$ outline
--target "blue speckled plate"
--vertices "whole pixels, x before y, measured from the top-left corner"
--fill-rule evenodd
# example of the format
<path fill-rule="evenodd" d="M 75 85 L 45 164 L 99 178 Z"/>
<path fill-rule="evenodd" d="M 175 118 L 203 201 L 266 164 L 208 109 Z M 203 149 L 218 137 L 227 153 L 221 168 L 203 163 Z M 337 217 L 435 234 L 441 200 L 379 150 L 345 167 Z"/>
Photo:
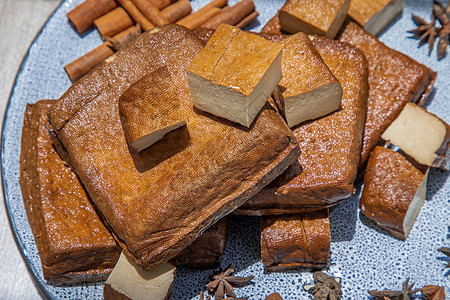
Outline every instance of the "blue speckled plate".
<path fill-rule="evenodd" d="M 450 233 L 448 227 L 450 223 L 450 185 L 447 173 L 437 170 L 432 170 L 429 177 L 427 199 L 406 242 L 400 241 L 382 232 L 369 221 L 360 215 L 357 207 L 359 196 L 354 196 L 337 207 L 331 214 L 331 253 L 330 264 L 325 272 L 342 278 L 343 299 L 369 299 L 367 290 L 389 288 L 400 289 L 403 281 L 408 277 L 420 287 L 426 284 L 434 284 L 448 287 L 446 293 L 450 295 L 450 278 L 445 257 L 435 249 L 445 246 L 450 247 Z M 55 287 L 46 283 L 43 278 L 36 246 L 27 219 L 18 182 L 19 172 L 20 141 L 25 104 L 42 99 L 56 99 L 71 85 L 70 81 L 62 67 L 101 43 L 100 35 L 94 31 L 81 38 L 68 24 L 65 14 L 81 0 L 67 0 L 56 10 L 31 46 L 16 79 L 5 116 L 2 137 L 2 169 L 5 203 L 16 240 L 40 290 L 47 298 L 102 299 L 102 284 L 89 284 L 72 287 Z M 231 217 L 230 238 L 222 264 L 223 268 L 233 262 L 238 275 L 255 275 L 254 284 L 237 289 L 237 296 L 249 296 L 253 299 L 263 299 L 269 294 L 276 291 L 285 299 L 307 299 L 312 298 L 302 290 L 303 284 L 313 282 L 312 274 L 304 269 L 280 273 L 265 273 L 259 257 L 259 219 L 254 217 Z M 380 37 L 387 45 L 404 53 L 423 63 L 439 73 L 431 99 L 427 108 L 450 123 L 449 86 L 450 72 L 449 57 L 437 62 L 435 49 L 428 57 L 427 47 L 417 48 L 418 42 L 409 38 L 406 30 L 414 28 L 410 13 L 419 14 L 428 19 L 431 12 L 431 1 L 417 0 L 406 0 L 404 14 Z M 196 297 L 203 288 L 211 271 L 197 271 L 185 268 L 179 268 L 174 289 L 174 299 L 191 299 Z M 284 0 L 255 0 L 259 14 L 259 25 L 253 28 L 256 32 L 268 21 L 283 4 Z M 204 5 L 208 0 L 196 0 L 191 2 L 194 10 Z M 229 0 L 233 5 L 237 0 Z M 358 195 L 362 187 L 357 187 Z"/>

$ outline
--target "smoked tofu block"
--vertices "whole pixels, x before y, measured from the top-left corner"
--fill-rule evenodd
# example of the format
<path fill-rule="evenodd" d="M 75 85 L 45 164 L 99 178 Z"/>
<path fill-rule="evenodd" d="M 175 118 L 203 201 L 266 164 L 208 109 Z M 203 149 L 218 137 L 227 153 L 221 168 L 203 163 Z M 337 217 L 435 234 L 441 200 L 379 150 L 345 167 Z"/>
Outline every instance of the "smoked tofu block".
<path fill-rule="evenodd" d="M 100 281 L 105 280 L 113 269 L 121 251 L 109 232 L 100 220 L 86 193 L 77 177 L 60 157 L 54 148 L 46 128 L 48 109 L 57 101 L 53 100 L 41 100 L 34 104 L 27 104 L 25 114 L 22 136 L 22 141 L 20 163 L 20 184 L 28 219 L 40 256 L 44 278 L 49 282 L 55 285 Z"/>
<path fill-rule="evenodd" d="M 283 33 L 281 31 L 281 27 L 279 17 L 279 12 L 277 12 L 277 14 L 265 24 L 261 30 L 261 33 L 266 33 L 279 34 Z"/>
<path fill-rule="evenodd" d="M 368 162 L 364 178 L 364 189 L 360 201 L 360 208 L 362 213 L 369 218 L 373 220 L 382 228 L 388 231 L 395 237 L 399 239 L 405 240 L 424 202 L 426 195 L 426 185 L 428 172 L 423 173 L 418 169 L 401 154 L 389 149 L 377 146 L 372 153 Z"/>
<path fill-rule="evenodd" d="M 340 83 L 333 75 L 308 37 L 305 33 L 298 33 L 279 42 L 283 46 L 282 69 L 283 76 L 279 84 L 283 88 L 282 97 L 276 99 L 281 112 L 284 116 L 289 127 L 293 127 L 305 121 L 316 119 L 337 110 L 340 106 L 342 97 L 342 89 Z"/>
<path fill-rule="evenodd" d="M 168 69 L 164 67 L 157 70 L 151 74 L 142 78 L 125 91 L 119 99 L 119 111 L 124 132 L 129 145 L 137 152 L 142 151 L 161 139 L 168 133 L 182 126 L 186 125 L 187 120 L 179 96 L 176 83 L 173 80 Z"/>
<path fill-rule="evenodd" d="M 240 124 L 249 127 L 268 99 L 282 77 L 281 65 L 282 51 L 282 46 L 266 40 L 253 34 L 244 32 L 234 26 L 222 24 L 209 39 L 205 47 L 195 58 L 187 70 L 187 76 L 190 90 L 195 106 L 199 109 Z"/>
<path fill-rule="evenodd" d="M 286 2 L 279 12 L 279 17 L 281 28 L 284 31 L 291 33 L 304 32 L 308 34 L 315 34 L 325 36 L 331 39 L 335 37 L 346 18 L 350 2 L 350 0 L 287 0 Z"/>
<path fill-rule="evenodd" d="M 115 267 L 105 284 L 103 294 L 105 300 L 168 300 L 172 299 L 172 293 L 176 270 L 175 266 L 169 263 L 165 263 L 158 268 L 152 271 L 144 271 L 131 259 L 122 253 Z"/>
<path fill-rule="evenodd" d="M 250 215 L 267 215 L 309 212 L 332 206 L 351 196 L 354 190 L 354 186 L 360 154 L 368 91 L 368 73 L 367 62 L 364 56 L 357 48 L 345 43 L 315 36 L 313 43 L 326 64 L 342 86 L 343 92 L 341 109 L 324 117 L 300 125 L 292 129 L 302 152 L 296 163 L 292 165 L 283 174 L 273 181 L 259 193 L 239 208 L 235 213 Z"/>
<path fill-rule="evenodd" d="M 320 268 L 324 267 L 328 264 L 328 260 L 331 242 L 328 209 L 306 214 L 283 215 L 275 216 L 266 216 L 262 217 L 261 228 L 261 257 L 266 271 L 281 271 L 300 267 L 307 268 Z"/>
<path fill-rule="evenodd" d="M 435 115 L 429 112 L 423 108 L 411 103 L 407 103 L 399 115 L 383 133 L 381 138 L 401 148 L 401 150 L 414 158 L 418 163 L 434 167 L 439 167 L 448 172 L 449 166 L 448 159 L 450 155 L 450 126 L 444 121 Z"/>
<path fill-rule="evenodd" d="M 363 169 L 373 148 L 381 142 L 381 135 L 385 130 L 396 118 L 400 113 L 406 103 L 411 102 L 421 105 L 424 103 L 433 86 L 437 74 L 430 69 L 407 56 L 386 46 L 375 37 L 353 22 L 348 22 L 338 40 L 354 45 L 364 53 L 369 64 L 369 96 L 368 100 L 366 121 L 364 131 L 363 145 L 359 170 Z"/>
<path fill-rule="evenodd" d="M 49 120 L 66 152 L 70 165 L 74 168 L 99 211 L 103 216 L 125 253 L 145 270 L 155 269 L 174 257 L 192 242 L 210 226 L 242 204 L 280 174 L 297 159 L 300 151 L 295 138 L 280 115 L 267 104 L 249 130 L 221 118 L 210 115 L 194 108 L 186 77 L 186 67 L 205 45 L 192 31 L 180 26 L 171 24 L 143 34 L 131 43 L 70 87 L 53 106 L 49 113 Z M 164 66 L 169 69 L 171 76 L 178 86 L 180 100 L 187 114 L 187 125 L 171 132 L 161 140 L 145 150 L 138 153 L 130 151 L 123 130 L 119 114 L 119 98 L 129 87 L 143 77 Z"/>
<path fill-rule="evenodd" d="M 184 249 L 170 262 L 176 266 L 185 266 L 198 269 L 214 269 L 219 267 L 223 256 L 228 239 L 228 218 L 224 217 L 215 224 L 210 227 L 197 238 L 188 247 Z"/>
<path fill-rule="evenodd" d="M 369 1 L 365 0 L 351 0 L 348 12 L 348 15 L 368 32 L 374 35 L 377 35 L 402 12 L 404 5 L 404 0 L 373 0 Z"/>

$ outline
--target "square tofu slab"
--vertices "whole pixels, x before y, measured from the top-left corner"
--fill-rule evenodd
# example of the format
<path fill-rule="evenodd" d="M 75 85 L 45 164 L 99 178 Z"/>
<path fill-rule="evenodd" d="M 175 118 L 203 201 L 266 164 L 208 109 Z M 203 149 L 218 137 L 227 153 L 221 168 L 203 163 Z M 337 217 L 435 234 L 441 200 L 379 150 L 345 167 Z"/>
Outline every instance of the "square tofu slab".
<path fill-rule="evenodd" d="M 402 12 L 404 5 L 404 0 L 374 0 L 370 1 L 366 0 L 351 0 L 348 15 L 368 32 L 374 35 L 376 35 L 382 31 L 390 22 L 394 20 L 396 16 Z"/>
<path fill-rule="evenodd" d="M 364 189 L 360 201 L 360 206 L 361 212 L 369 218 L 374 220 L 379 226 L 387 230 L 395 237 L 404 240 L 407 236 L 424 202 L 426 195 L 427 168 L 422 168 L 424 172 L 415 167 L 406 157 L 399 153 L 389 149 L 377 146 L 372 153 L 368 162 L 364 178 Z"/>
<path fill-rule="evenodd" d="M 277 104 L 285 118 L 289 127 L 293 127 L 305 121 L 316 119 L 337 110 L 341 106 L 342 92 L 342 88 L 339 82 L 333 75 L 314 46 L 306 33 L 298 33 L 279 42 L 283 47 L 282 68 L 283 76 L 279 84 L 282 88 L 282 97 L 278 98 Z"/>
<path fill-rule="evenodd" d="M 28 219 L 40 256 L 44 278 L 51 283 L 56 285 L 100 281 L 105 280 L 114 266 L 120 254 L 120 250 L 110 233 L 103 224 L 78 178 L 61 158 L 56 151 L 45 126 L 48 121 L 47 116 L 48 111 L 55 100 L 41 100 L 36 103 L 27 105 L 24 120 L 20 165 L 20 184 Z"/>
<path fill-rule="evenodd" d="M 401 148 L 406 153 L 414 158 L 418 162 L 427 166 L 438 167 L 448 171 L 448 159 L 450 155 L 450 126 L 444 121 L 423 108 L 411 103 L 407 103 L 399 115 L 383 133 L 381 138 Z"/>
<path fill-rule="evenodd" d="M 341 109 L 324 117 L 301 124 L 292 129 L 302 152 L 296 163 L 290 166 L 283 174 L 273 181 L 254 197 L 237 209 L 235 213 L 250 215 L 263 215 L 290 214 L 300 212 L 309 212 L 332 206 L 352 195 L 359 161 L 366 109 L 368 88 L 368 73 L 367 62 L 361 51 L 351 45 L 321 37 L 315 37 L 313 43 L 330 70 L 342 85 L 343 91 Z"/>
<path fill-rule="evenodd" d="M 346 17 L 349 6 L 350 0 L 287 0 L 285 4 L 279 12 L 279 17 L 281 28 L 282 30 L 290 33 L 303 32 L 310 34 L 316 34 L 328 37 L 329 38 L 334 38 L 338 32 Z"/>
<path fill-rule="evenodd" d="M 252 34 L 244 32 L 235 27 L 223 24 L 214 33 L 203 50 L 196 56 L 187 70 L 187 76 L 191 95 L 196 107 L 202 110 L 243 125 L 249 127 L 268 99 L 280 80 L 282 75 L 281 66 L 282 46 L 271 42 Z"/>
<path fill-rule="evenodd" d="M 357 24 L 353 22 L 348 22 L 340 33 L 339 40 L 353 45 L 363 52 L 369 64 L 369 96 L 367 106 L 367 113 L 363 141 L 359 171 L 363 169 L 373 148 L 380 143 L 381 135 L 384 131 L 395 119 L 400 113 L 404 106 L 409 102 L 416 103 L 421 106 L 425 101 L 433 86 L 437 74 L 424 65 L 397 51 L 388 47 L 374 36 L 366 31 Z"/>
<path fill-rule="evenodd" d="M 155 269 L 174 257 L 210 226 L 242 204 L 280 174 L 297 159 L 300 151 L 294 136 L 277 111 L 267 104 L 250 129 L 195 109 L 187 84 L 186 67 L 205 45 L 194 32 L 177 25 L 168 25 L 144 34 L 71 86 L 54 105 L 49 113 L 50 122 L 67 153 L 69 163 L 76 171 L 98 209 L 108 223 L 124 252 L 145 270 Z M 180 102 L 187 113 L 187 125 L 168 134 L 161 140 L 145 150 L 137 153 L 129 149 L 123 130 L 119 114 L 119 98 L 125 91 L 142 78 L 165 66 L 168 68 L 178 87 Z"/>

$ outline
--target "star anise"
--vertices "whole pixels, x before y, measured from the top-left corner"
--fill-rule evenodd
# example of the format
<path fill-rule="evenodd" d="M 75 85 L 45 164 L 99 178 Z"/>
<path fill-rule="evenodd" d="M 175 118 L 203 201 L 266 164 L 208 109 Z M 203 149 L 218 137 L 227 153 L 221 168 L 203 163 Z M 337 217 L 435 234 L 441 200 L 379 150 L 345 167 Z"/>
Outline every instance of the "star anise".
<path fill-rule="evenodd" d="M 303 288 L 308 292 L 313 294 L 313 300 L 336 300 L 341 299 L 342 292 L 341 288 L 340 279 L 330 276 L 325 273 L 319 271 L 314 273 L 314 285 L 310 284 L 304 285 Z"/>
<path fill-rule="evenodd" d="M 386 298 L 393 300 L 408 300 L 412 299 L 412 295 L 422 290 L 420 289 L 412 289 L 414 285 L 414 283 L 410 285 L 409 284 L 410 277 L 403 283 L 403 287 L 402 291 L 395 291 L 384 289 L 386 290 L 380 291 L 369 291 L 369 294 L 376 299 L 380 299 L 382 300 Z"/>
<path fill-rule="evenodd" d="M 450 258 L 450 248 L 446 247 L 441 247 L 443 248 L 439 248 L 438 251 L 439 251 L 446 255 Z M 449 261 L 445 268 L 450 268 L 450 261 Z"/>
<path fill-rule="evenodd" d="M 435 26 L 435 16 L 433 15 L 430 23 L 428 23 L 422 18 L 416 15 L 412 14 L 412 19 L 414 23 L 418 26 L 416 29 L 408 31 L 409 33 L 413 33 L 412 38 L 420 40 L 419 47 L 426 43 L 429 43 L 429 54 L 431 54 L 435 39 L 438 33 L 438 29 Z"/>
<path fill-rule="evenodd" d="M 443 286 L 429 285 L 425 285 L 421 290 L 422 294 L 422 298 L 426 299 L 427 300 L 445 300 L 445 289 Z"/>
<path fill-rule="evenodd" d="M 449 22 L 450 16 L 450 0 L 448 2 L 446 8 L 442 3 L 438 1 L 434 0 L 433 3 L 433 14 L 438 20 L 441 26 L 439 31 L 438 54 L 438 60 L 442 59 L 446 54 L 447 48 L 449 44 L 450 26 L 450 20 Z"/>
<path fill-rule="evenodd" d="M 226 299 L 238 299 L 233 289 L 233 285 L 236 286 L 242 286 L 248 284 L 255 276 L 242 277 L 234 276 L 230 275 L 234 272 L 232 265 L 230 265 L 225 271 L 219 270 L 219 272 L 212 275 L 211 280 L 206 286 L 211 293 L 214 293 L 215 300 L 223 300 L 225 295 L 232 297 Z M 238 298 L 243 300 L 246 298 Z"/>

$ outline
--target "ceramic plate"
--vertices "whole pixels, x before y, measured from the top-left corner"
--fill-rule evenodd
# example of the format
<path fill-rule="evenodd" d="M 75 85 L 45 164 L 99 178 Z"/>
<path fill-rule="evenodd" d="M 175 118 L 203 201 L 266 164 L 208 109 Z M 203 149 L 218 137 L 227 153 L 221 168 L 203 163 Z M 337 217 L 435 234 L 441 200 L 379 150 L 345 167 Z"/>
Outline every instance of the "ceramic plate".
<path fill-rule="evenodd" d="M 448 287 L 446 294 L 450 294 L 450 277 L 445 266 L 448 261 L 437 249 L 445 246 L 450 247 L 449 225 L 450 205 L 450 185 L 447 173 L 437 170 L 431 170 L 428 184 L 427 199 L 406 241 L 400 241 L 381 231 L 371 222 L 359 214 L 358 203 L 361 186 L 357 187 L 357 195 L 337 206 L 331 213 L 331 251 L 329 267 L 323 271 L 342 278 L 343 299 L 369 299 L 367 290 L 380 289 L 401 289 L 402 282 L 408 277 L 420 287 L 426 284 L 434 284 Z M 81 1 L 69 0 L 62 3 L 49 19 L 31 46 L 18 74 L 9 101 L 5 116 L 2 137 L 2 173 L 6 207 L 19 248 L 40 289 L 47 298 L 70 299 L 102 299 L 102 283 L 80 285 L 72 287 L 54 287 L 44 281 L 36 246 L 27 219 L 18 182 L 19 172 L 20 143 L 25 105 L 43 99 L 56 99 L 72 84 L 62 67 L 102 43 L 100 37 L 95 31 L 81 37 L 69 26 L 65 14 Z M 312 273 L 301 269 L 282 273 L 265 273 L 260 257 L 259 232 L 259 217 L 236 217 L 232 216 L 230 224 L 230 235 L 222 267 L 233 264 L 238 275 L 254 275 L 253 284 L 235 290 L 238 296 L 248 296 L 252 299 L 263 299 L 272 292 L 279 292 L 284 299 L 311 299 L 301 286 L 313 282 Z M 387 45 L 408 55 L 439 73 L 431 99 L 426 108 L 450 123 L 449 86 L 450 71 L 449 57 L 437 62 L 435 49 L 429 57 L 426 46 L 417 49 L 418 42 L 409 38 L 406 31 L 415 27 L 411 19 L 411 12 L 429 18 L 431 11 L 431 1 L 415 0 L 405 0 L 404 13 L 379 37 Z M 174 299 L 192 299 L 198 297 L 212 271 L 198 271 L 179 267 L 174 288 Z M 275 13 L 283 4 L 283 0 L 254 0 L 260 15 L 252 30 L 258 31 Z M 196 0 L 191 2 L 195 11 L 209 0 Z M 230 5 L 238 1 L 230 0 Z"/>

